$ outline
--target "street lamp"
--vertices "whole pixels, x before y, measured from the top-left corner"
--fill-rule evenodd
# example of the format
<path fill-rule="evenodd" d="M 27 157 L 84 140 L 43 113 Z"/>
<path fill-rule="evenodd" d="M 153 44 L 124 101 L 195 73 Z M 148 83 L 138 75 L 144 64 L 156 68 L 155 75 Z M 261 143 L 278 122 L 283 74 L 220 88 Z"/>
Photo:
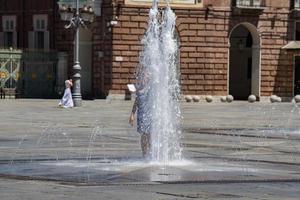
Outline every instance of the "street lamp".
<path fill-rule="evenodd" d="M 75 48 L 74 54 L 73 77 L 72 76 L 73 82 L 73 92 L 72 94 L 75 107 L 80 107 L 82 104 L 81 86 L 80 82 L 81 74 L 81 68 L 79 60 L 79 29 L 82 25 L 84 27 L 86 22 L 92 23 L 94 19 L 93 3 L 95 2 L 92 0 L 80 0 L 80 6 L 79 4 L 79 0 L 72 0 L 61 0 L 58 2 L 60 15 L 63 21 L 69 21 L 69 24 L 64 27 L 67 29 L 74 28 L 75 32 L 74 45 L 74 50 Z"/>

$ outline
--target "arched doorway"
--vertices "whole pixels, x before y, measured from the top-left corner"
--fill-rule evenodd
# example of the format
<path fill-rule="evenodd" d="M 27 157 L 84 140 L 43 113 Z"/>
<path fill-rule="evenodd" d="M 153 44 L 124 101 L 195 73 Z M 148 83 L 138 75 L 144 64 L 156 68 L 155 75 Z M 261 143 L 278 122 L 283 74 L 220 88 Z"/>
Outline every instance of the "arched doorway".
<path fill-rule="evenodd" d="M 233 28 L 230 34 L 230 48 L 229 71 L 229 94 L 233 95 L 235 99 L 240 100 L 246 100 L 250 94 L 255 94 L 259 99 L 260 95 L 260 39 L 259 35 L 255 26 L 249 23 L 241 23 Z"/>
<path fill-rule="evenodd" d="M 84 99 L 88 99 L 92 98 L 92 48 L 92 34 L 90 30 L 85 28 L 80 28 L 80 32 L 79 53 L 79 60 L 81 68 L 81 90 L 82 96 Z"/>

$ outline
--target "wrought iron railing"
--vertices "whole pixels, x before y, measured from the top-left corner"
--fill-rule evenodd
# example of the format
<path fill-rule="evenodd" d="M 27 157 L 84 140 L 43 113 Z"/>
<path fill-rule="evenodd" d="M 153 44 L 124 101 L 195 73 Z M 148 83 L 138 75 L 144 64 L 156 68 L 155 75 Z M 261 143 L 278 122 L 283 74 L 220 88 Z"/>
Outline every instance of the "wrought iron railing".
<path fill-rule="evenodd" d="M 22 58 L 23 61 L 43 62 L 52 61 L 56 61 L 57 59 L 57 52 L 52 50 L 47 51 L 35 50 L 27 50 L 27 49 L 23 51 Z"/>
<path fill-rule="evenodd" d="M 235 7 L 257 8 L 264 7 L 266 6 L 265 0 L 232 0 L 232 6 Z"/>
<path fill-rule="evenodd" d="M 10 48 L 12 49 L 0 49 L 0 94 L 3 93 L 10 96 L 42 98 L 46 98 L 55 97 L 57 91 L 55 91 L 57 62 L 58 59 L 56 51 L 27 50 L 25 49 L 21 50 L 17 50 Z"/>
<path fill-rule="evenodd" d="M 19 76 L 20 64 L 21 62 L 22 52 L 21 50 L 7 49 L 0 49 L 0 88 L 5 88 L 16 89 Z"/>
<path fill-rule="evenodd" d="M 51 98 L 56 96 L 55 86 L 56 84 L 56 79 L 57 53 L 56 51 L 51 51 L 29 50 L 24 50 L 22 56 L 22 67 L 20 71 L 21 76 L 20 77 L 20 81 L 19 90 L 21 94 L 21 97 L 30 98 Z"/>

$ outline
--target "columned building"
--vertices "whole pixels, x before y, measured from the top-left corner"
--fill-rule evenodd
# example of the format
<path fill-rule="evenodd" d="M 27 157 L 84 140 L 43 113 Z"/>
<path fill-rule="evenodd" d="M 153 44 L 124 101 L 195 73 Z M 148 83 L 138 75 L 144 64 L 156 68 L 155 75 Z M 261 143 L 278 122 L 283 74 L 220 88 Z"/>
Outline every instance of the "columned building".
<path fill-rule="evenodd" d="M 300 93 L 300 25 L 300 0 L 294 0 L 286 1 L 276 0 L 172 0 L 171 6 L 177 16 L 176 27 L 176 34 L 178 38 L 180 51 L 179 66 L 182 95 L 204 95 L 223 96 L 229 94 L 233 95 L 235 99 L 246 100 L 250 94 L 254 94 L 261 100 L 265 99 L 274 94 L 282 97 L 287 100 Z M 80 58 L 82 69 L 82 93 L 85 98 L 124 98 L 128 92 L 126 84 L 135 82 L 135 72 L 141 47 L 141 39 L 147 27 L 148 13 L 152 3 L 148 0 L 95 0 L 95 21 L 88 25 L 88 29 L 81 28 L 80 33 Z M 57 52 L 56 75 L 56 82 L 55 87 L 60 87 L 63 79 L 72 74 L 74 31 L 64 29 L 65 22 L 60 20 L 58 4 L 50 0 L 44 1 L 43 5 L 38 5 L 40 1 L 27 0 L 23 7 L 14 7 L 13 0 L 4 0 L 6 5 L 1 4 L 0 46 L 4 47 L 15 46 L 22 49 L 32 48 L 41 49 L 48 49 Z M 33 6 L 36 13 L 27 18 L 19 14 L 30 15 L 25 10 L 29 5 Z M 7 21 L 12 21 L 13 25 L 6 26 Z M 160 3 L 161 9 L 166 6 Z"/>

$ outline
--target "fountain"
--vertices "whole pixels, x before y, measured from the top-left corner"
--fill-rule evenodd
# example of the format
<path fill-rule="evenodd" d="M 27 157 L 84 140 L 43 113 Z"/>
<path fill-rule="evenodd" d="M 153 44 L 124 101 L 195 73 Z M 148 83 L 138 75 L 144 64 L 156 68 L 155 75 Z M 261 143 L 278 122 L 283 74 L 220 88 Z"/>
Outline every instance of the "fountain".
<path fill-rule="evenodd" d="M 239 105 L 234 103 L 229 105 L 219 104 L 209 104 L 204 112 L 198 108 L 202 104 L 193 105 L 189 104 L 185 105 L 185 127 L 183 132 L 180 125 L 181 113 L 179 105 L 179 99 L 180 89 L 177 71 L 177 62 L 178 48 L 176 38 L 174 33 L 176 16 L 169 6 L 161 12 L 155 0 L 149 12 L 149 21 L 147 30 L 142 41 L 143 48 L 140 57 L 138 79 L 148 78 L 149 99 L 146 103 L 150 107 L 148 115 L 151 122 L 151 144 L 150 161 L 141 158 L 137 135 L 124 119 L 128 112 L 128 106 L 115 105 L 114 101 L 97 105 L 98 113 L 86 106 L 87 112 L 80 110 L 56 111 L 50 110 L 51 117 L 46 116 L 40 110 L 32 117 L 47 121 L 47 125 L 43 127 L 41 132 L 33 134 L 29 131 L 25 136 L 20 139 L 15 140 L 0 138 L 1 149 L 3 154 L 0 160 L 0 177 L 23 179 L 30 179 L 57 181 L 74 185 L 78 184 L 95 185 L 99 184 L 174 183 L 248 182 L 299 181 L 300 158 L 298 148 L 300 147 L 299 120 L 300 110 L 298 106 L 293 105 L 292 112 L 290 105 L 279 104 L 275 109 L 269 105 L 250 104 L 249 108 L 243 104 Z M 14 118 L 11 126 L 22 127 L 26 123 L 17 123 Z M 96 124 L 91 123 L 91 119 L 100 119 Z M 64 124 L 50 123 L 57 120 Z M 182 131 L 186 136 L 182 139 Z M 282 116 L 286 114 L 287 120 Z M 121 109 L 116 112 L 116 107 Z M 73 120 L 70 115 L 75 116 Z M 184 152 L 181 143 L 185 148 Z"/>
<path fill-rule="evenodd" d="M 142 41 L 143 49 L 140 56 L 140 62 L 139 66 L 142 71 L 138 73 L 138 80 L 149 79 L 147 85 L 148 97 L 145 103 L 149 110 L 148 117 L 151 122 L 151 151 L 150 156 L 152 161 L 167 164 L 171 161 L 180 160 L 182 151 L 179 143 L 181 136 L 180 123 L 181 115 L 178 101 L 180 91 L 177 73 L 177 63 L 176 63 L 178 52 L 177 42 L 174 34 L 176 17 L 169 5 L 161 14 L 158 9 L 156 0 L 149 12 L 148 28 Z"/>

